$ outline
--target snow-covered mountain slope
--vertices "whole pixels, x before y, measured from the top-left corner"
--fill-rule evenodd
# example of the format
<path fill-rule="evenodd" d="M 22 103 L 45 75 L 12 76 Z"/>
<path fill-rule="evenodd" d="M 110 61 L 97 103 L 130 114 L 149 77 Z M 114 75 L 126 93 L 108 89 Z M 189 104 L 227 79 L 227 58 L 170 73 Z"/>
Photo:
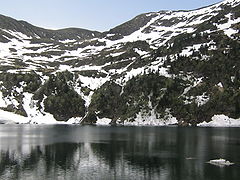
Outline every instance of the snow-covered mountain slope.
<path fill-rule="evenodd" d="M 138 16 L 132 20 L 101 34 L 96 32 L 91 32 L 86 30 L 76 29 L 69 29 L 54 31 L 47 30 L 35 27 L 23 21 L 17 21 L 10 18 L 1 16 L 0 22 L 1 34 L 1 45 L 0 54 L 2 66 L 16 66 L 15 61 L 19 60 L 23 63 L 22 68 L 26 70 L 37 70 L 41 71 L 41 68 L 52 68 L 56 69 L 56 65 L 51 62 L 63 65 L 59 69 L 66 69 L 68 64 L 69 69 L 79 64 L 75 61 L 86 60 L 88 62 L 81 64 L 102 64 L 97 69 L 107 66 L 112 60 L 102 63 L 98 60 L 96 61 L 88 61 L 89 58 L 95 57 L 98 59 L 101 55 L 114 58 L 119 57 L 123 61 L 131 60 L 144 55 L 148 54 L 151 50 L 156 49 L 167 43 L 171 39 L 181 34 L 188 33 L 193 33 L 199 31 L 199 29 L 203 32 L 224 31 L 225 34 L 232 38 L 238 31 L 236 25 L 240 23 L 240 18 L 235 15 L 238 10 L 239 1 L 230 1 L 224 1 L 215 5 L 192 11 L 162 11 L 155 13 L 149 13 Z M 130 53 L 135 53 L 132 58 L 121 58 L 122 56 L 130 51 L 129 44 L 133 44 L 143 42 L 142 47 L 136 44 L 136 48 L 132 48 Z M 205 27 L 210 22 L 212 27 Z"/>
<path fill-rule="evenodd" d="M 3 109 L 27 116 L 31 119 L 51 113 L 57 120 L 67 120 L 78 116 L 77 122 L 93 123 L 105 118 L 111 119 L 112 123 L 119 123 L 132 124 L 128 121 L 142 120 L 142 124 L 157 124 L 161 125 L 174 119 L 180 124 L 187 125 L 210 120 L 216 114 L 224 114 L 238 119 L 240 105 L 238 83 L 240 66 L 238 60 L 239 54 L 240 0 L 226 0 L 211 6 L 189 11 L 161 11 L 142 14 L 129 21 L 110 30 L 102 33 L 80 29 L 68 29 L 53 31 L 36 27 L 22 21 L 17 21 L 8 17 L 0 16 L 0 81 L 2 85 L 0 90 L 2 94 L 0 104 Z M 226 97 L 236 99 L 231 107 L 225 100 Z M 214 102 L 223 103 L 224 105 L 217 107 L 213 107 Z M 213 109 L 210 113 L 209 107 Z"/>

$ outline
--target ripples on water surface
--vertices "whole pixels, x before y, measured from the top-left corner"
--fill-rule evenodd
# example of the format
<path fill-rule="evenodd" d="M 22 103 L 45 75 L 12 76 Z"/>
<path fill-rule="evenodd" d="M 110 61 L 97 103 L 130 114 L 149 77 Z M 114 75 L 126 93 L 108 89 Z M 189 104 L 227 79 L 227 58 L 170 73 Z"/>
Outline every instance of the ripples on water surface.
<path fill-rule="evenodd" d="M 6 180 L 10 179 L 19 180 L 59 180 L 98 179 L 106 180 L 110 179 L 129 180 L 154 179 L 171 180 L 238 180 L 240 176 L 240 133 L 239 128 L 195 128 L 163 127 L 107 127 L 85 126 L 70 126 L 60 125 L 56 126 L 12 125 L 0 125 L 0 180 Z M 236 164 L 226 167 L 220 167 L 205 163 L 211 159 L 225 158 Z"/>

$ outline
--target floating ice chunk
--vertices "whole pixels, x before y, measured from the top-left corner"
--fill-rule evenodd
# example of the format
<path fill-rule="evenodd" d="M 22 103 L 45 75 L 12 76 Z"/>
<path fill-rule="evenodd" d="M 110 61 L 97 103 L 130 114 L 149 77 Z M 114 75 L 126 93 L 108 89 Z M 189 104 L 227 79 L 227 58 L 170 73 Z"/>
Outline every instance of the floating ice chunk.
<path fill-rule="evenodd" d="M 222 166 L 229 166 L 235 164 L 231 162 L 221 158 L 219 159 L 211 160 L 207 163 L 213 164 L 211 165 Z"/>

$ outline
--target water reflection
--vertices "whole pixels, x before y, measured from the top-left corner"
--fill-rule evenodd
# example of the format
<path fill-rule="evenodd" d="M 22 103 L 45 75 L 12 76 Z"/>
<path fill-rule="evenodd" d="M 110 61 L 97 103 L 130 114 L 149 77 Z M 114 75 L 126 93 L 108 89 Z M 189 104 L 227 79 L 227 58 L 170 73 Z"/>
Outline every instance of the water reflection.
<path fill-rule="evenodd" d="M 240 146 L 239 141 L 240 135 L 237 128 L 225 129 L 199 128 L 167 128 L 145 127 L 105 127 L 83 126 L 36 126 L 24 125 L 20 126 L 8 125 L 4 125 L 0 127 L 0 179 L 22 179 L 26 180 L 31 179 L 97 179 L 147 179 L 188 180 L 197 179 L 201 180 L 210 179 L 237 179 L 240 175 L 240 169 L 238 164 L 230 167 L 222 168 L 216 167 L 206 163 L 205 162 L 211 159 L 223 157 L 236 163 L 240 162 Z"/>

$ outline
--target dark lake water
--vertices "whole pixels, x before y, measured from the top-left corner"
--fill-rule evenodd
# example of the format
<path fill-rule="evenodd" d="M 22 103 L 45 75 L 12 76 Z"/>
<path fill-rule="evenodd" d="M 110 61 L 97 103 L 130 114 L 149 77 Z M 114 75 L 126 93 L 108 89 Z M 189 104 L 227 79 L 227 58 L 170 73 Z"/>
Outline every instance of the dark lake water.
<path fill-rule="evenodd" d="M 240 177 L 240 128 L 191 128 L 169 127 L 108 127 L 86 126 L 75 126 L 59 125 L 53 126 L 43 125 L 0 125 L 0 180 L 6 180 L 10 179 L 15 180 L 74 180 L 83 179 L 112 180 L 116 179 L 123 180 L 149 180 L 153 179 L 160 180 L 238 180 Z M 206 162 L 212 159 L 217 159 L 223 158 L 235 163 L 234 165 L 226 167 L 220 167 L 212 165 Z"/>

